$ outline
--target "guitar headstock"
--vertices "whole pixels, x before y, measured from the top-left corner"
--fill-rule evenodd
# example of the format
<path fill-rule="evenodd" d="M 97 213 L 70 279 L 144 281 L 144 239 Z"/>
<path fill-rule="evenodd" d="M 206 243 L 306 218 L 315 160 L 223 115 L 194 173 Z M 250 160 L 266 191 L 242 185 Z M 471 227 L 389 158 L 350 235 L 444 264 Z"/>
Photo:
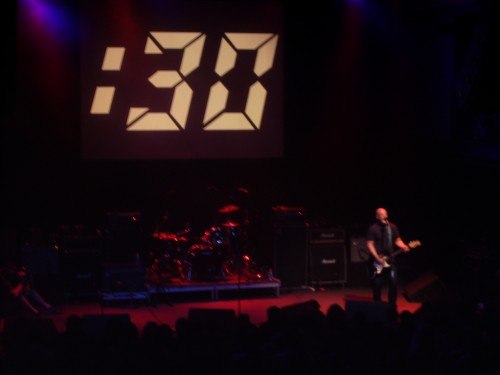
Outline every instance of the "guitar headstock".
<path fill-rule="evenodd" d="M 419 240 L 415 240 L 413 241 L 409 241 L 408 243 L 408 247 L 411 249 L 413 249 L 422 245 L 420 241 Z"/>

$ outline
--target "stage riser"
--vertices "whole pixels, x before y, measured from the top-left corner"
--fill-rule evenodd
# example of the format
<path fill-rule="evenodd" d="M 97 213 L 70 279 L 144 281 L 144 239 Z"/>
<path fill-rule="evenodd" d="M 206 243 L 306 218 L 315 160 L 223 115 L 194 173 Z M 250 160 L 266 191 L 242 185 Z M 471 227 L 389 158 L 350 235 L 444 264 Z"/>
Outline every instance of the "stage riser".
<path fill-rule="evenodd" d="M 227 299 L 237 299 L 246 296 L 252 296 L 269 295 L 270 293 L 274 296 L 279 296 L 281 284 L 277 278 L 273 280 L 258 282 L 243 282 L 239 284 L 234 282 L 230 283 L 215 283 L 211 284 L 207 283 L 175 285 L 175 284 L 153 287 L 148 290 L 153 299 L 155 294 L 167 296 L 182 295 L 188 296 L 195 295 L 200 299 L 216 300 Z"/>

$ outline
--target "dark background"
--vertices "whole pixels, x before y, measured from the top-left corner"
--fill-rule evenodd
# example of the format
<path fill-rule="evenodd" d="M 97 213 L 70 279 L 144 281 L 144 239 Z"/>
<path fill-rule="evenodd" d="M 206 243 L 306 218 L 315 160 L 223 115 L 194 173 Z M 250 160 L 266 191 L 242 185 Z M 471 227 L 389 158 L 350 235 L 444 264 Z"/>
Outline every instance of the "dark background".
<path fill-rule="evenodd" d="M 82 161 L 80 154 L 80 117 L 78 22 L 68 28 L 71 32 L 49 52 L 24 33 L 22 24 L 15 25 L 16 2 L 4 4 L 3 18 L 16 32 L 4 32 L 2 103 L 2 201 L 3 261 L 8 261 L 24 243 L 35 240 L 51 244 L 61 225 L 79 225 L 90 231 L 106 227 L 109 212 L 139 212 L 145 238 L 167 211 L 172 232 L 190 227 L 197 236 L 221 218 L 217 210 L 228 204 L 238 205 L 249 216 L 251 239 L 256 259 L 269 264 L 273 247 L 273 234 L 277 221 L 273 206 L 303 207 L 309 226 L 345 226 L 348 236 L 363 236 L 376 208 L 384 205 L 406 240 L 419 239 L 424 245 L 415 252 L 415 262 L 447 274 L 457 269 L 470 249 L 489 249 L 498 254 L 499 162 L 498 118 L 500 111 L 498 44 L 495 16 L 498 7 L 494 1 L 338 1 L 285 4 L 285 85 L 284 90 L 285 154 L 283 158 L 261 159 Z M 55 1 L 71 18 L 78 19 L 78 2 Z M 475 33 L 478 24 L 486 26 L 479 36 Z M 482 115 L 486 125 L 478 124 Z M 52 84 L 43 81 L 50 75 Z"/>

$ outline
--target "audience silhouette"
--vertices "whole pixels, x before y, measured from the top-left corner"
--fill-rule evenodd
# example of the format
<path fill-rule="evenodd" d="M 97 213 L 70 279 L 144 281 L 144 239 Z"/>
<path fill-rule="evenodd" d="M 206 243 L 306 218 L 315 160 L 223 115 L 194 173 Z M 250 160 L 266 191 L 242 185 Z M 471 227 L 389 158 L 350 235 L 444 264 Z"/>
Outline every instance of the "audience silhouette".
<path fill-rule="evenodd" d="M 174 327 L 152 321 L 146 323 L 141 332 L 135 324 L 121 319 L 109 319 L 99 334 L 86 331 L 82 317 L 75 315 L 68 316 L 64 332 L 58 333 L 50 319 L 17 319 L 13 324 L 7 324 L 2 336 L 1 372 L 5 374 L 61 373 L 84 374 L 139 374 L 151 371 L 168 374 L 261 374 L 286 372 L 351 374 L 360 373 L 389 373 L 412 374 L 453 372 L 458 373 L 499 373 L 500 318 L 498 301 L 478 302 L 473 299 L 461 298 L 424 304 L 415 312 L 404 311 L 390 314 L 383 320 L 372 320 L 362 314 L 350 317 L 340 304 L 333 304 L 322 314 L 319 304 L 309 303 L 305 309 L 293 311 L 275 306 L 268 307 L 266 321 L 259 326 L 255 325 L 247 314 L 238 315 L 230 329 L 223 329 L 213 321 L 179 318 Z"/>

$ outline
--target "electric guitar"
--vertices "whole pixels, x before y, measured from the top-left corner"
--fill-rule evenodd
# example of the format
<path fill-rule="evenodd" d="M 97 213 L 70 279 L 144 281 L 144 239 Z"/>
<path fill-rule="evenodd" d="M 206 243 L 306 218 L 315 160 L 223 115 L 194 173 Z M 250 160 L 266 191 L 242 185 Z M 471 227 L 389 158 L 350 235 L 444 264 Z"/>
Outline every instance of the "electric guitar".
<path fill-rule="evenodd" d="M 378 260 L 374 260 L 372 265 L 374 269 L 373 276 L 374 277 L 382 272 L 383 270 L 391 267 L 390 260 L 391 259 L 400 254 L 404 252 L 404 250 L 403 249 L 399 249 L 391 254 L 390 256 L 386 256 L 382 257 L 383 262 L 382 264 L 377 261 Z M 421 246 L 421 242 L 417 240 L 413 240 L 415 241 L 411 241 L 407 244 L 410 249 L 413 249 L 418 247 Z"/>

